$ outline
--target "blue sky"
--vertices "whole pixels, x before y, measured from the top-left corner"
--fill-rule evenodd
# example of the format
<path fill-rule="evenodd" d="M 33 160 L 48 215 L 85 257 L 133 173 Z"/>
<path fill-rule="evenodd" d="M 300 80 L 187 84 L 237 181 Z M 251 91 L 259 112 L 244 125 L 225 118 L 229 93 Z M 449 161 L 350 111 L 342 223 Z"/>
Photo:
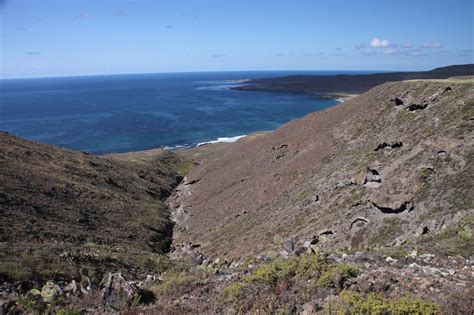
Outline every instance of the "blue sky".
<path fill-rule="evenodd" d="M 1 63 L 0 74 L 2 78 L 98 74 L 191 71 L 266 70 L 421 70 L 448 65 L 474 62 L 473 39 L 473 0 L 412 0 L 400 1 L 382 0 L 364 1 L 314 0 L 310 1 L 288 0 L 187 0 L 0 0 Z"/>

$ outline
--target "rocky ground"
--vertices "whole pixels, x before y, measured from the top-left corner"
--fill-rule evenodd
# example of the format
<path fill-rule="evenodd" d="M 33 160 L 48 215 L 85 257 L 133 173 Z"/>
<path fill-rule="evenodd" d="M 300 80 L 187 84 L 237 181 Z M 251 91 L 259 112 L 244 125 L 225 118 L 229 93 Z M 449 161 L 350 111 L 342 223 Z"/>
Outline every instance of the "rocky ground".
<path fill-rule="evenodd" d="M 419 254 L 415 250 L 404 256 L 394 257 L 377 252 L 361 251 L 350 253 L 338 252 L 323 254 L 314 246 L 305 247 L 287 242 L 283 242 L 279 254 L 271 251 L 262 255 L 231 261 L 216 259 L 212 261 L 199 254 L 198 250 L 188 247 L 186 259 L 164 273 L 149 275 L 139 281 L 126 281 L 120 273 L 106 273 L 100 285 L 91 285 L 86 276 L 68 283 L 46 282 L 42 287 L 31 289 L 26 295 L 14 284 L 4 286 L 1 297 L 4 309 L 8 309 L 10 313 L 37 312 L 64 312 L 60 314 L 99 313 L 154 314 L 159 313 L 174 314 L 193 313 L 198 314 L 263 312 L 268 313 L 330 314 L 335 313 L 374 313 L 377 308 L 381 313 L 410 314 L 470 314 L 474 308 L 473 289 L 474 260 L 461 257 L 441 257 L 431 254 Z M 304 271 L 297 268 L 303 265 Z"/>

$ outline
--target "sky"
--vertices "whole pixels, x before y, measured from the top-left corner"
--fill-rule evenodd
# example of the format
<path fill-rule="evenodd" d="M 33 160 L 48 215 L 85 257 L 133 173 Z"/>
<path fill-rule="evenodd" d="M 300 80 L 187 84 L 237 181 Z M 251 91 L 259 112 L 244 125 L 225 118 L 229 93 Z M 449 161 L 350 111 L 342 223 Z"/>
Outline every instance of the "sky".
<path fill-rule="evenodd" d="M 155 0 L 0 0 L 0 32 L 1 36 L 0 59 L 0 78 L 40 77 L 131 73 L 262 70 L 425 70 L 453 64 L 474 63 L 473 29 L 474 25 L 474 0 L 345 0 Z"/>

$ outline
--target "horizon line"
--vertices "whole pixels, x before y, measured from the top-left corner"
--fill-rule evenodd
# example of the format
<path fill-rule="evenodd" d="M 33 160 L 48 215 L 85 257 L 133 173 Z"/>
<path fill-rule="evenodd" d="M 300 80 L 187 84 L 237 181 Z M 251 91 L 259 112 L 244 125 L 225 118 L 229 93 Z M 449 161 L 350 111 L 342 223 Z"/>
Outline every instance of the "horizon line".
<path fill-rule="evenodd" d="M 388 70 L 374 69 L 364 70 L 360 69 L 354 70 L 332 69 L 321 70 L 315 69 L 310 69 L 306 70 L 296 69 L 262 70 L 213 70 L 205 71 L 207 70 L 191 71 L 174 71 L 152 72 L 135 72 L 113 73 L 91 74 L 63 75 L 45 76 L 23 77 L 0 77 L 0 81 L 5 80 L 39 79 L 58 78 L 90 77 L 110 76 L 133 75 L 142 75 L 165 74 L 175 74 L 198 73 L 228 73 L 232 72 L 236 73 L 241 72 L 317 72 L 315 71 L 324 72 L 333 72 L 337 71 L 344 72 L 389 72 L 407 72 L 428 71 L 434 69 L 433 67 L 428 70 Z"/>
<path fill-rule="evenodd" d="M 375 73 L 398 72 L 417 72 L 428 71 L 440 68 L 451 66 L 470 65 L 470 63 L 466 64 L 454 64 L 442 65 L 422 70 L 413 70 L 415 69 L 407 70 L 405 69 L 397 70 L 369 69 L 364 70 L 362 69 L 351 70 L 335 69 L 328 69 L 324 70 L 320 69 L 289 69 L 267 70 L 208 70 L 186 71 L 169 71 L 147 72 L 135 72 L 113 73 L 91 74 L 64 75 L 21 77 L 0 77 L 0 81 L 5 80 L 37 79 L 60 78 L 87 77 L 112 76 L 131 75 L 142 75 L 165 74 L 174 74 L 197 73 L 215 73 L 238 72 L 314 72 L 318 71 L 323 72 L 335 71 L 346 72 L 371 72 Z"/>

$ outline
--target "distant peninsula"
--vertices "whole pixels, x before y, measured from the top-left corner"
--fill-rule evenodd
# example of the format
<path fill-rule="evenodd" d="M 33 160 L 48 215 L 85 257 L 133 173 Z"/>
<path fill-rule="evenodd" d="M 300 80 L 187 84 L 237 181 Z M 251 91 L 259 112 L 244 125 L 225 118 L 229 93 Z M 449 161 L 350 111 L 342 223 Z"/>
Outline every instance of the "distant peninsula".
<path fill-rule="evenodd" d="M 296 75 L 280 77 L 255 79 L 247 81 L 247 84 L 232 88 L 233 90 L 256 91 L 304 92 L 318 95 L 324 97 L 344 97 L 350 94 L 359 94 L 365 92 L 378 85 L 388 82 L 422 79 L 444 79 L 456 76 L 467 76 L 474 75 L 474 64 L 466 64 L 464 65 L 455 65 L 437 68 L 429 71 L 415 72 L 392 72 L 369 74 L 345 75 Z"/>

